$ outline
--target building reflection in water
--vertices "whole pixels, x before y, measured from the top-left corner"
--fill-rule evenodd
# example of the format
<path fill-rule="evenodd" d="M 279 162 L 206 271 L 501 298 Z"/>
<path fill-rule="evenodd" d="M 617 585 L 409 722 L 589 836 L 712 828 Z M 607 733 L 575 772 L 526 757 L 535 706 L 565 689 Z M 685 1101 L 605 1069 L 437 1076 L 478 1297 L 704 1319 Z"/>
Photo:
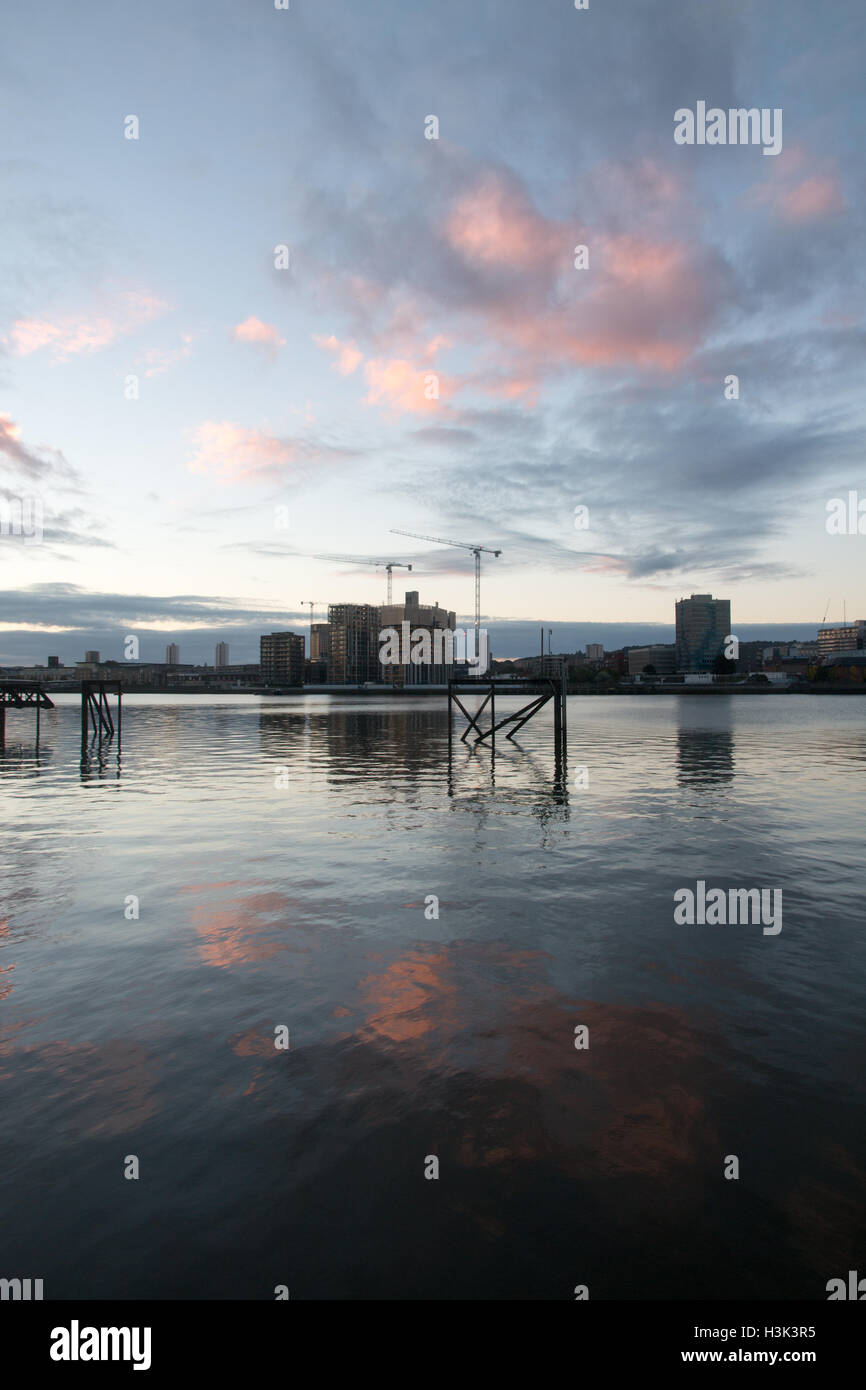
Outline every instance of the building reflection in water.
<path fill-rule="evenodd" d="M 694 712 L 687 709 L 680 709 L 677 733 L 677 768 L 678 784 L 682 787 L 693 787 L 712 791 L 717 790 L 720 784 L 732 782 L 735 774 L 734 737 L 731 727 L 731 702 L 713 697 L 715 706 L 713 726 L 697 726 L 685 722 Z"/>

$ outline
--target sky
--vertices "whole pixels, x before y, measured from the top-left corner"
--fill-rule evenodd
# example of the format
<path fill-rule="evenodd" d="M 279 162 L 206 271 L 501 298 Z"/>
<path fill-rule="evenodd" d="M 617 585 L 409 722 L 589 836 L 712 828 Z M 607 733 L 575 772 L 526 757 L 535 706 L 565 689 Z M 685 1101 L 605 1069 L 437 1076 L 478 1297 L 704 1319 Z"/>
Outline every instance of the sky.
<path fill-rule="evenodd" d="M 0 271 L 0 663 L 81 656 L 86 645 L 120 659 L 124 634 L 135 633 L 148 660 L 174 639 L 190 659 L 206 659 L 221 636 L 237 661 L 258 659 L 257 632 L 303 627 L 330 602 L 384 602 L 385 572 L 338 556 L 401 560 L 394 594 L 410 587 L 472 622 L 475 585 L 470 551 L 394 534 L 394 530 L 484 544 L 481 611 L 501 656 L 536 650 L 539 626 L 554 628 L 554 650 L 606 630 L 626 641 L 671 639 L 675 599 L 700 591 L 731 599 L 734 631 L 745 637 L 811 635 L 823 618 L 865 617 L 864 535 L 827 533 L 830 499 L 866 499 L 863 234 L 866 13 L 860 0 L 595 1 L 579 12 L 569 0 L 366 0 L 294 0 L 283 10 L 264 0 L 153 0 L 141 6 L 51 1 L 7 12 L 0 108 Z M 676 144 L 675 111 L 707 107 L 781 110 L 782 151 L 768 156 L 761 145 Z"/>

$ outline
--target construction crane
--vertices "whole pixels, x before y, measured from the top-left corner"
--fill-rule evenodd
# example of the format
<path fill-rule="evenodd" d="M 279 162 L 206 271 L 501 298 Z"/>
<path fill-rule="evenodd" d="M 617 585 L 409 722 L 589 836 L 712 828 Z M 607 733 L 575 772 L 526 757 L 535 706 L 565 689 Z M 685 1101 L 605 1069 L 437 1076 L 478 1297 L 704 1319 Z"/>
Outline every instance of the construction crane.
<path fill-rule="evenodd" d="M 460 542 L 391 528 L 392 533 L 430 541 L 448 546 L 467 549 L 473 553 L 475 558 L 475 633 L 476 653 L 480 650 L 478 645 L 480 624 L 480 593 L 481 553 L 489 553 L 497 557 L 502 553 L 501 549 L 493 549 L 477 544 Z"/>
<path fill-rule="evenodd" d="M 324 601 L 312 600 L 301 601 L 302 606 L 310 606 L 310 624 L 311 630 L 313 623 L 313 613 L 315 604 Z"/>
<path fill-rule="evenodd" d="M 321 555 L 314 558 L 349 562 L 356 564 L 366 564 L 378 567 L 384 567 L 387 573 L 387 604 L 392 604 L 392 569 L 397 568 L 405 568 L 411 572 L 413 564 L 407 564 L 403 562 L 387 561 L 363 557 L 339 555 Z"/>

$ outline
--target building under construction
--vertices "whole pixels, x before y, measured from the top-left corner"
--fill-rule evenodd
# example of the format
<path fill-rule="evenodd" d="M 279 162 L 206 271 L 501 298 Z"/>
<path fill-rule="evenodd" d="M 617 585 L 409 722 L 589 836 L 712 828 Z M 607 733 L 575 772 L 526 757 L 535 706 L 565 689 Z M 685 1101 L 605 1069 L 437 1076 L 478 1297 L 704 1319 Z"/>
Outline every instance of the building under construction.
<path fill-rule="evenodd" d="M 328 668 L 328 681 L 335 684 L 361 684 L 382 680 L 382 675 L 378 657 L 381 608 L 364 604 L 331 604 L 328 610 L 329 643 Z"/>

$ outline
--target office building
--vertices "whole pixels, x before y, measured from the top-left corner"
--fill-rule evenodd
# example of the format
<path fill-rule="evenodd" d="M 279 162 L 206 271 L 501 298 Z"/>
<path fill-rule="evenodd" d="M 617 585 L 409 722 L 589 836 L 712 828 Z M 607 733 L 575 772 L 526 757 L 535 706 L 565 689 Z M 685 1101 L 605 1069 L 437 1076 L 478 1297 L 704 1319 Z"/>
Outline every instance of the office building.
<path fill-rule="evenodd" d="M 171 643 L 166 646 L 165 657 L 165 663 L 168 665 L 178 665 L 180 662 L 180 649 L 178 644 Z"/>
<path fill-rule="evenodd" d="M 53 655 L 48 655 L 48 668 L 53 669 L 60 667 L 60 661 L 59 656 Z"/>
<path fill-rule="evenodd" d="M 303 636 L 288 631 L 262 635 L 260 642 L 260 662 L 262 682 L 267 685 L 292 686 L 304 686 L 305 641 Z"/>
<path fill-rule="evenodd" d="M 85 664 L 94 665 L 100 665 L 100 655 L 99 651 L 93 650 L 86 651 L 84 660 Z"/>
<path fill-rule="evenodd" d="M 708 594 L 693 594 L 690 598 L 677 601 L 675 606 L 676 624 L 676 666 L 678 671 L 687 672 L 712 671 L 717 660 L 724 652 L 726 638 L 731 634 L 731 613 L 729 600 L 714 599 Z"/>
<path fill-rule="evenodd" d="M 866 644 L 866 620 L 858 620 L 852 623 L 832 626 L 819 630 L 817 637 L 819 652 L 822 657 L 838 652 L 850 652 L 862 650 Z"/>
<path fill-rule="evenodd" d="M 588 643 L 586 646 L 586 657 L 587 661 L 603 661 L 604 655 L 604 649 L 603 644 L 595 643 Z"/>
<path fill-rule="evenodd" d="M 675 673 L 677 665 L 676 647 L 672 645 L 652 645 L 638 648 L 632 648 L 627 652 L 628 676 L 642 675 L 648 666 L 653 668 L 652 674 L 658 676 L 671 675 Z"/>
<path fill-rule="evenodd" d="M 328 626 L 330 630 L 330 650 L 328 658 L 328 678 L 330 682 L 340 684 L 359 684 L 382 680 L 382 672 L 378 660 L 380 620 L 380 607 L 362 604 L 334 604 L 328 608 Z"/>
<path fill-rule="evenodd" d="M 453 637 L 445 637 L 446 633 L 453 634 L 456 624 L 456 613 L 439 607 L 438 602 L 422 606 L 418 591 L 406 591 L 404 604 L 384 605 L 381 610 L 381 631 L 392 627 L 400 637 L 401 656 L 411 656 L 413 645 L 423 659 L 417 663 L 412 660 L 380 666 L 379 678 L 394 686 L 426 684 L 444 684 L 455 674 Z M 408 643 L 408 651 L 402 650 Z"/>
<path fill-rule="evenodd" d="M 224 668 L 229 666 L 229 645 L 222 641 L 216 644 L 215 657 L 215 667 L 219 669 Z"/>

